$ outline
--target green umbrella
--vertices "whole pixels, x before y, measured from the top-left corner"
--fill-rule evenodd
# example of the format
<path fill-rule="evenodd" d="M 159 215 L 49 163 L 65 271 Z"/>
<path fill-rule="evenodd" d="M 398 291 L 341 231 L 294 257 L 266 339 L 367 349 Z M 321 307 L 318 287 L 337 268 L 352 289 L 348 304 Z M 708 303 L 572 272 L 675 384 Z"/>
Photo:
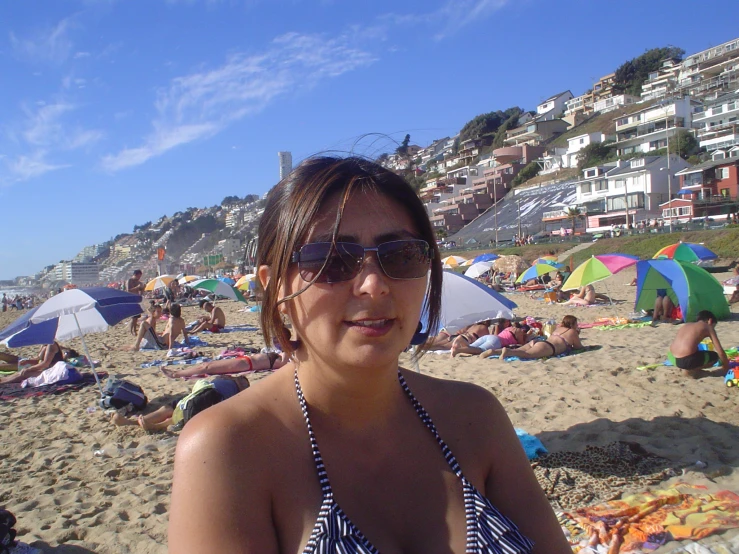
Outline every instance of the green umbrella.
<path fill-rule="evenodd" d="M 576 268 L 562 286 L 562 290 L 569 290 L 578 289 L 592 283 L 603 280 L 613 275 L 605 264 L 596 258 L 591 257 Z"/>
<path fill-rule="evenodd" d="M 233 287 L 217 279 L 200 279 L 202 280 L 193 281 L 187 284 L 192 288 L 197 289 L 206 290 L 218 296 L 222 296 L 230 299 L 246 303 L 246 299 L 243 297 L 242 293 Z"/>

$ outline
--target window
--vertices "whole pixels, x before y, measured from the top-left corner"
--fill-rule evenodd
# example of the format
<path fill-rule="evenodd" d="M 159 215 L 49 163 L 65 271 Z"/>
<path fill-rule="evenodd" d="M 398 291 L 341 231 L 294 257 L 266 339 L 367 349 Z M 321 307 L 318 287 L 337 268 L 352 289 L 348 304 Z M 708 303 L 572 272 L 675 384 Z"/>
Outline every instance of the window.
<path fill-rule="evenodd" d="M 586 171 L 585 172 L 585 177 L 592 177 L 596 176 L 597 169 L 591 169 Z"/>
<path fill-rule="evenodd" d="M 631 160 L 630 165 L 630 167 L 634 168 L 639 167 L 643 167 L 645 164 L 645 160 L 643 158 L 639 159 Z"/>
<path fill-rule="evenodd" d="M 608 189 L 608 184 L 606 180 L 602 180 L 595 183 L 595 190 L 598 191 L 607 191 Z"/>
<path fill-rule="evenodd" d="M 728 188 L 724 188 L 720 189 L 720 195 L 725 198 L 727 198 L 730 196 L 730 192 Z"/>
<path fill-rule="evenodd" d="M 716 160 L 723 159 L 726 157 L 724 152 L 722 151 L 716 151 L 712 156 L 712 160 Z"/>
<path fill-rule="evenodd" d="M 592 190 L 592 184 L 590 183 L 585 183 L 581 185 L 581 194 L 590 194 Z"/>
<path fill-rule="evenodd" d="M 625 186 L 625 180 L 623 179 L 616 179 L 615 182 L 615 189 L 623 189 Z"/>
<path fill-rule="evenodd" d="M 729 178 L 729 168 L 717 168 L 716 171 L 716 179 L 720 180 Z"/>
<path fill-rule="evenodd" d="M 579 140 L 579 144 L 584 144 L 585 140 L 584 142 L 584 138 L 580 138 Z"/>

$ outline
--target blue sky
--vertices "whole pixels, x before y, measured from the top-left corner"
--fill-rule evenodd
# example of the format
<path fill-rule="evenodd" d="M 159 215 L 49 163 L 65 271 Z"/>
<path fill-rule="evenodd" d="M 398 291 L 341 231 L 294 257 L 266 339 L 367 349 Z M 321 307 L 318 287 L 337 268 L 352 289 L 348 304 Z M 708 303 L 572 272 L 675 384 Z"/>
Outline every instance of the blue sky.
<path fill-rule="evenodd" d="M 0 3 L 0 192 L 5 238 L 0 253 L 0 280 L 26 274 L 75 255 L 84 245 L 102 242 L 137 225 L 191 206 L 212 206 L 228 195 L 264 194 L 278 179 L 277 150 L 291 150 L 295 161 L 319 151 L 339 150 L 375 155 L 392 148 L 407 132 L 418 145 L 452 134 L 476 114 L 517 105 L 529 110 L 548 95 L 568 89 L 576 96 L 591 86 L 592 82 L 648 48 L 673 44 L 693 53 L 738 36 L 739 2 L 724 2 L 719 12 L 691 0 L 598 2 L 591 0 L 274 0 L 25 0 Z M 380 133 L 384 138 L 361 138 L 365 133 Z"/>

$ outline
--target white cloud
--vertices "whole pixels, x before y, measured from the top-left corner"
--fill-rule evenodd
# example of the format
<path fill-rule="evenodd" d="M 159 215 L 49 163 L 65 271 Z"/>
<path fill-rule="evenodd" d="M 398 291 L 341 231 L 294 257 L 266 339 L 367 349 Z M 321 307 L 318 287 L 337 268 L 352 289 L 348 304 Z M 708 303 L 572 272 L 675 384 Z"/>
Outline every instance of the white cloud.
<path fill-rule="evenodd" d="M 10 32 L 9 39 L 14 51 L 19 57 L 35 63 L 40 62 L 47 62 L 60 63 L 68 59 L 73 48 L 72 41 L 68 38 L 68 33 L 72 26 L 72 18 L 64 18 L 54 27 L 45 29 L 25 38 L 19 37 L 14 33 Z"/>
<path fill-rule="evenodd" d="M 21 155 L 11 160 L 5 160 L 11 175 L 17 180 L 26 180 L 37 177 L 49 172 L 67 167 L 67 165 L 53 164 L 45 160 L 46 152 L 42 150 L 37 150 L 29 156 Z"/>
<path fill-rule="evenodd" d="M 238 53 L 230 56 L 224 64 L 214 69 L 174 78 L 167 87 L 159 91 L 155 105 L 158 115 L 152 123 L 153 131 L 145 138 L 140 146 L 128 148 L 102 158 L 101 166 L 108 171 L 116 171 L 141 164 L 177 146 L 211 137 L 235 121 L 264 109 L 278 97 L 302 88 L 309 88 L 326 79 L 336 77 L 376 61 L 371 54 L 352 45 L 347 34 L 330 40 L 318 35 L 290 33 L 275 38 L 264 52 L 252 54 Z"/>
<path fill-rule="evenodd" d="M 23 136 L 28 143 L 35 146 L 47 146 L 60 141 L 63 135 L 63 128 L 60 119 L 66 113 L 74 109 L 73 105 L 59 101 L 58 103 L 43 105 L 34 113 L 27 112 L 28 120 L 27 126 Z"/>
<path fill-rule="evenodd" d="M 87 58 L 91 56 L 91 53 L 86 51 L 79 51 L 75 53 L 73 57 L 74 59 L 78 59 Z"/>

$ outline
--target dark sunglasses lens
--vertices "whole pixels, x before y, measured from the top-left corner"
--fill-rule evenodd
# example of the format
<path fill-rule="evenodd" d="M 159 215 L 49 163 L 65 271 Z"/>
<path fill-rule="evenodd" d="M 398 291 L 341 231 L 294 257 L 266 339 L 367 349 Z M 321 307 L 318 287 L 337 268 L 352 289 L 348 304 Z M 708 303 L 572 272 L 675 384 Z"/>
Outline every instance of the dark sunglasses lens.
<path fill-rule="evenodd" d="M 397 279 L 414 279 L 423 277 L 427 274 L 430 264 L 430 249 L 428 244 L 421 240 L 404 240 L 384 243 L 378 246 L 378 258 L 384 271 L 389 277 Z"/>
<path fill-rule="evenodd" d="M 352 279 L 357 273 L 361 267 L 364 252 L 361 246 L 348 243 L 337 243 L 333 251 L 331 243 L 312 243 L 303 246 L 300 251 L 299 268 L 301 277 L 306 281 L 312 281 L 325 264 L 325 268 L 316 282 L 323 283 L 341 282 Z M 329 260 L 325 263 L 328 256 Z"/>

